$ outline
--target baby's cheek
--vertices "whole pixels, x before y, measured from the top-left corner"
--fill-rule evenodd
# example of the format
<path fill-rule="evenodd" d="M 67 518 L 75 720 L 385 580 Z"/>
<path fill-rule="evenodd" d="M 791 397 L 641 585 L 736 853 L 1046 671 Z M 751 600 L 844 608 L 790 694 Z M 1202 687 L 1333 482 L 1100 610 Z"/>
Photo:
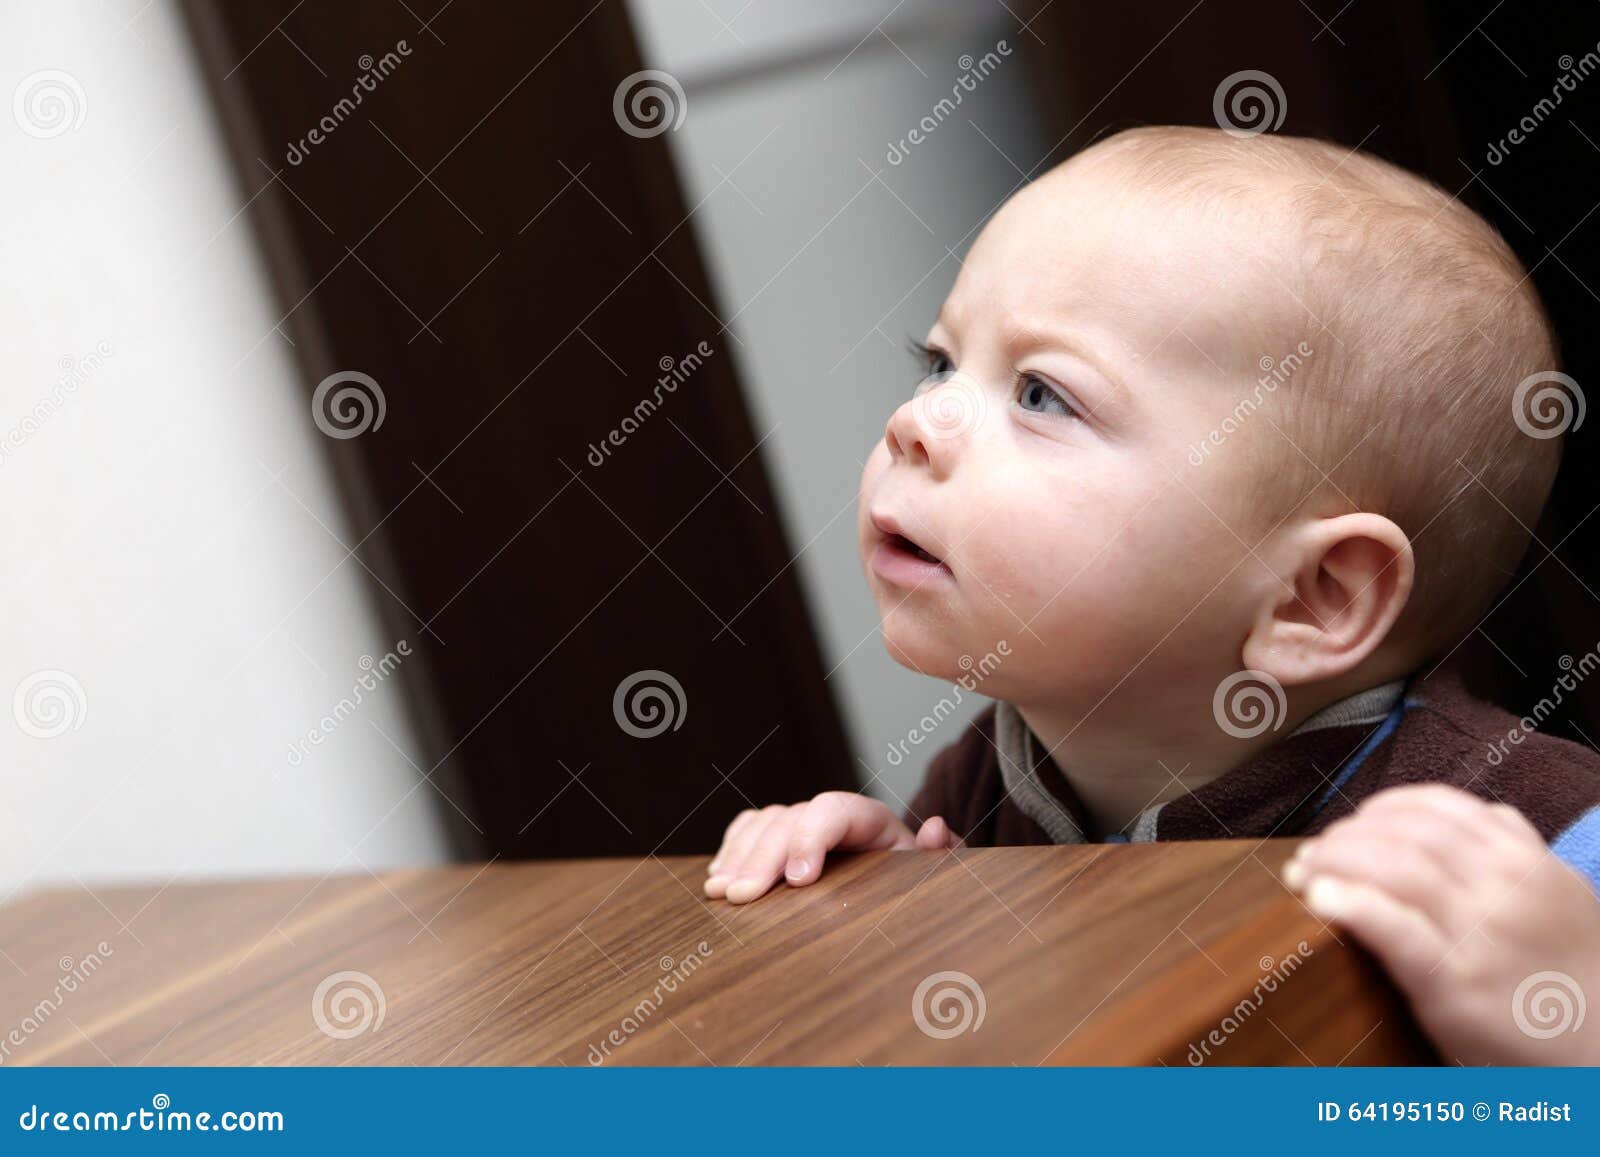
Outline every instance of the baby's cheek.
<path fill-rule="evenodd" d="M 1259 543 L 1262 530 L 1234 513 L 1231 505 L 1205 495 L 1192 482 L 1186 487 L 1181 479 L 1173 479 L 1168 486 L 1142 498 L 1135 515 L 1127 519 L 1119 537 L 1130 557 L 1129 572 L 1162 580 L 1174 577 L 1198 595 L 1218 581 Z"/>
<path fill-rule="evenodd" d="M 889 464 L 890 456 L 886 442 L 880 438 L 871 451 L 864 464 L 858 495 L 863 500 L 870 497 L 875 482 Z"/>
<path fill-rule="evenodd" d="M 987 600 L 999 603 L 1026 620 L 1056 594 L 1077 568 L 1070 560 L 1079 552 L 1068 530 L 1050 519 L 1034 514 L 1002 513 L 991 511 L 965 545 L 973 549 L 963 551 L 969 569 L 979 582 L 979 593 Z"/>
<path fill-rule="evenodd" d="M 875 469 L 880 469 L 889 463 L 891 457 L 886 438 L 880 435 L 873 445 L 867 459 L 867 464 Z"/>
<path fill-rule="evenodd" d="M 1112 668 L 1137 662 L 1179 624 L 1216 580 L 1199 578 L 1212 569 L 1209 561 L 1197 566 L 1194 555 L 1214 549 L 1209 541 L 1191 541 L 1192 525 L 1161 525 L 1161 516 L 1148 512 L 1105 521 L 1092 510 L 1075 508 L 1021 536 L 991 586 L 1009 610 L 1029 624 L 1030 634 L 1012 617 L 1008 627 L 1024 646 L 1040 647 L 1033 634 L 1046 641 L 1039 661 L 1054 668 L 1064 661 L 1085 668 Z M 1008 625 L 1002 618 L 995 626 L 1004 630 Z"/>
<path fill-rule="evenodd" d="M 1087 641 L 1099 641 L 1104 629 L 1124 623 L 1130 591 L 1117 542 L 1098 542 L 1087 526 L 1064 519 L 1035 518 L 997 528 L 1004 536 L 987 547 L 981 585 L 969 593 L 982 600 L 989 609 L 982 617 L 991 632 L 1020 646 L 1038 645 L 1035 634 L 1054 650 L 1075 648 Z"/>
<path fill-rule="evenodd" d="M 1093 609 L 1076 599 L 1072 587 L 1037 612 L 1023 617 L 1032 621 L 1026 631 L 1017 623 L 997 625 L 996 630 L 1006 641 L 1007 657 L 1001 675 L 1010 694 L 995 690 L 1000 697 L 1028 701 L 1049 699 L 1093 705 L 1137 665 L 1148 646 L 1142 644 L 1143 634 L 1122 616 L 1115 604 Z"/>

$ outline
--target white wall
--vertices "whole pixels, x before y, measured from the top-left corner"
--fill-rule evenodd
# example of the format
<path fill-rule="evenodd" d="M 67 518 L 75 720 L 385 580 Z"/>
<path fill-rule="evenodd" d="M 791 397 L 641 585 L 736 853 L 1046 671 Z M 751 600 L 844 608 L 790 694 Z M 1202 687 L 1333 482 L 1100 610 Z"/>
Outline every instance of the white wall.
<path fill-rule="evenodd" d="M 435 795 L 409 763 L 421 762 L 403 704 L 404 663 L 298 767 L 289 766 L 289 745 L 353 690 L 364 654 L 378 659 L 398 642 L 379 631 L 373 584 L 342 544 L 355 539 L 341 520 L 318 434 L 246 219 L 237 214 L 266 174 L 237 189 L 176 12 L 169 2 L 80 3 L 41 0 L 0 6 L 0 464 L 0 870 L 0 898 L 43 882 L 139 877 L 164 881 L 175 873 L 310 872 L 438 861 L 445 854 Z M 39 671 L 64 671 L 78 682 L 64 700 L 74 723 L 58 736 L 44 698 L 18 708 L 13 696 Z M 46 107 L 15 109 L 17 87 L 42 70 L 64 70 L 72 81 L 34 79 L 67 96 L 59 124 Z"/>
<path fill-rule="evenodd" d="M 692 222 L 708 255 L 719 308 L 729 327 L 759 436 L 778 427 L 763 447 L 777 486 L 802 582 L 816 617 L 834 694 L 843 708 L 861 776 L 883 773 L 872 789 L 885 799 L 910 798 L 933 751 L 956 738 L 961 723 L 985 702 L 972 697 L 898 767 L 886 755 L 952 688 L 901 668 L 886 656 L 856 553 L 854 500 L 862 463 L 917 377 L 905 348 L 908 335 L 924 336 L 959 267 L 946 246 L 963 257 L 980 222 L 1021 178 L 1045 152 L 1028 102 L 1018 32 L 1000 4 L 885 0 L 636 0 L 631 6 L 647 65 L 673 73 L 687 92 L 687 116 L 669 139 L 690 206 L 703 201 Z M 900 163 L 891 165 L 886 154 L 1003 38 L 1011 50 Z"/>

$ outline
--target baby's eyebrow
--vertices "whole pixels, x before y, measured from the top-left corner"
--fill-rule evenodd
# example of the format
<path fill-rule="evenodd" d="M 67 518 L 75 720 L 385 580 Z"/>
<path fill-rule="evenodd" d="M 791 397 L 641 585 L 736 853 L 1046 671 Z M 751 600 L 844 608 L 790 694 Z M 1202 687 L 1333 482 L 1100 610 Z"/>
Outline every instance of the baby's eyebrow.
<path fill-rule="evenodd" d="M 1126 402 L 1131 395 L 1123 376 L 1112 368 L 1091 342 L 1079 334 L 1047 325 L 1029 325 L 1019 321 L 1012 337 L 1013 353 L 1019 358 L 1040 350 L 1060 350 L 1091 366 L 1117 399 Z"/>

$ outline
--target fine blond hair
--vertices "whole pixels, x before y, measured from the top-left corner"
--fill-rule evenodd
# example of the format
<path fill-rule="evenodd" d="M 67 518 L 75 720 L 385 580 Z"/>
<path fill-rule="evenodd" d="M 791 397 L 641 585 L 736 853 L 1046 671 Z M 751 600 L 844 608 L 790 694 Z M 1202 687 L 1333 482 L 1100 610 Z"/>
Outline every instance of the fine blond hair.
<path fill-rule="evenodd" d="M 1146 126 L 1110 136 L 1070 161 L 1131 166 L 1145 189 L 1179 197 L 1199 211 L 1244 215 L 1258 236 L 1286 238 L 1273 316 L 1292 332 L 1315 336 L 1307 369 L 1274 393 L 1275 420 L 1292 445 L 1270 431 L 1251 431 L 1257 443 L 1273 445 L 1273 478 L 1299 509 L 1374 511 L 1395 522 L 1412 542 L 1417 578 L 1396 636 L 1420 643 L 1423 652 L 1450 645 L 1472 628 L 1517 567 L 1555 479 L 1562 440 L 1527 409 L 1541 397 L 1525 383 L 1560 369 L 1556 337 L 1530 278 L 1506 242 L 1487 221 L 1433 184 L 1386 161 L 1322 141 L 1270 134 L 1242 137 L 1213 129 Z"/>

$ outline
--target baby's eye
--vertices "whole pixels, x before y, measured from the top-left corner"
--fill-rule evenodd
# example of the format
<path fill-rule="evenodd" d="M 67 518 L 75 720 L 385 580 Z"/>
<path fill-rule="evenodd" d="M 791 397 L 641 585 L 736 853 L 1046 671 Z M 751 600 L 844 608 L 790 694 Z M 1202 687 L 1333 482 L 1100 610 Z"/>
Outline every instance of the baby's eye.
<path fill-rule="evenodd" d="M 921 393 L 927 386 L 940 384 L 955 371 L 953 360 L 941 350 L 912 340 L 912 351 L 921 366 L 922 375 L 917 384 L 917 392 Z"/>
<path fill-rule="evenodd" d="M 1059 392 L 1044 380 L 1030 374 L 1023 374 L 1018 379 L 1018 403 L 1025 409 L 1042 413 L 1057 413 L 1070 417 L 1080 417 L 1077 409 Z"/>

